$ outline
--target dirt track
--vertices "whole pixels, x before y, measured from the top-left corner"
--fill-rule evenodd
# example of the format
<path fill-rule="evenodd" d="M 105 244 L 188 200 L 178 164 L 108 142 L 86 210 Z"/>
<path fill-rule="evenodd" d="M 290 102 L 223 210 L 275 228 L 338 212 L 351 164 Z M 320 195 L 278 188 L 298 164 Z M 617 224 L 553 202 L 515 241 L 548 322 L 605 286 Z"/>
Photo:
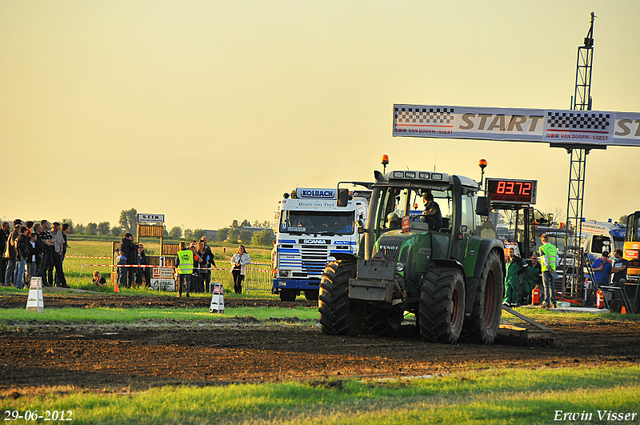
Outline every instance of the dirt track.
<path fill-rule="evenodd" d="M 69 385 L 92 391 L 140 390 L 160 385 L 216 385 L 234 382 L 323 379 L 333 377 L 384 377 L 417 376 L 490 368 L 495 365 L 519 368 L 574 367 L 578 365 L 625 364 L 640 362 L 640 323 L 633 321 L 608 322 L 594 321 L 567 324 L 555 319 L 542 324 L 555 329 L 555 347 L 533 347 L 505 344 L 486 346 L 465 344 L 451 345 L 425 343 L 415 336 L 410 325 L 404 327 L 404 336 L 400 338 L 340 337 L 323 335 L 315 321 L 261 322 L 249 317 L 231 319 L 223 324 L 202 323 L 148 322 L 136 325 L 40 325 L 33 323 L 0 329 L 0 392 L 24 391 L 31 387 Z M 207 298 L 82 296 L 66 294 L 45 294 L 45 308 L 146 306 L 161 307 L 199 306 L 208 309 Z M 301 301 L 286 303 L 274 300 L 227 300 L 226 307 L 268 305 L 276 307 L 314 306 L 313 302 Z M 0 296 L 0 308 L 23 308 L 26 304 L 26 294 Z"/>

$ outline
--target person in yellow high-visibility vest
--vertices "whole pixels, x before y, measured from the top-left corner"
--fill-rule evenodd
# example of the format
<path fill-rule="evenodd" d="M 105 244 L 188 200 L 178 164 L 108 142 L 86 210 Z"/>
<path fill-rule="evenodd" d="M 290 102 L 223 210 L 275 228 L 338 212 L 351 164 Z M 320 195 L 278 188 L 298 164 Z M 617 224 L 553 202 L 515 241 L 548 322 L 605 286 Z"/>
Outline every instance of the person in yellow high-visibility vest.
<path fill-rule="evenodd" d="M 556 268 L 558 252 L 556 246 L 548 242 L 548 238 L 546 234 L 544 234 L 540 237 L 543 244 L 539 249 L 541 260 L 541 266 L 543 282 L 542 305 L 543 308 L 557 308 L 554 283 L 554 276 Z"/>
<path fill-rule="evenodd" d="M 178 275 L 178 297 L 181 297 L 182 293 L 182 289 L 183 281 L 185 285 L 186 297 L 189 297 L 190 280 L 194 269 L 194 263 L 193 250 L 187 249 L 185 243 L 181 241 L 181 250 L 177 252 L 176 267 Z"/>

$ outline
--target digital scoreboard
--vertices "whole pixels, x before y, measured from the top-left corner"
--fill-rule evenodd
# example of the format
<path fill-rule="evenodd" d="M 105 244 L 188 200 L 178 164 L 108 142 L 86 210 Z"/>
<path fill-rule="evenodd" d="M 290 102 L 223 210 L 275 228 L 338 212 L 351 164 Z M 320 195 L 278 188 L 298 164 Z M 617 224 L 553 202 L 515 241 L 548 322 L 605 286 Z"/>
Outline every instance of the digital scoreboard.
<path fill-rule="evenodd" d="M 496 203 L 519 204 L 527 204 L 532 205 L 536 203 L 537 189 L 537 180 L 522 180 L 508 179 L 486 178 L 486 190 L 491 201 Z"/>

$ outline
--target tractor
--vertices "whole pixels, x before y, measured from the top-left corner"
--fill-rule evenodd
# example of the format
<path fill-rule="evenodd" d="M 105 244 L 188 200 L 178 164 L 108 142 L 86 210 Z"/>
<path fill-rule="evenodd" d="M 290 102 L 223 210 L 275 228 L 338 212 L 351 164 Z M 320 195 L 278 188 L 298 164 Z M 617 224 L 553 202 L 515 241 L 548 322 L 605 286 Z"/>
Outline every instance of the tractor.
<path fill-rule="evenodd" d="M 362 186 L 372 191 L 366 224 L 358 230 L 364 234 L 358 254 L 335 254 L 336 260 L 327 264 L 322 275 L 319 297 L 320 326 L 323 332 L 332 335 L 349 335 L 364 334 L 386 336 L 399 335 L 406 311 L 414 314 L 417 328 L 424 341 L 455 344 L 459 339 L 469 342 L 492 344 L 497 335 L 501 317 L 504 288 L 504 249 L 493 223 L 481 219 L 489 214 L 489 198 L 478 196 L 479 184 L 470 178 L 437 172 L 403 170 L 386 173 L 374 172 L 374 182 L 338 182 L 338 206 L 347 205 L 350 191 L 340 186 L 350 184 Z M 424 213 L 420 207 L 427 198 L 439 205 L 439 217 Z"/>

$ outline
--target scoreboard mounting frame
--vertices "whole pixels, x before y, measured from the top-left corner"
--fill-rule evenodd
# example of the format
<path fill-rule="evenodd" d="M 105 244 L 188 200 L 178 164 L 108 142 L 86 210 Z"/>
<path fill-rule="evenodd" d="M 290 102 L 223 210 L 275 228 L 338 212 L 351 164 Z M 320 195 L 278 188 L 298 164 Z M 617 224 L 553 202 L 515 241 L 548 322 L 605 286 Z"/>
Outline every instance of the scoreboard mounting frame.
<path fill-rule="evenodd" d="M 535 205 L 537 196 L 537 180 L 510 179 L 492 178 L 486 178 L 485 182 L 486 184 L 485 188 L 492 203 L 525 205 Z"/>

